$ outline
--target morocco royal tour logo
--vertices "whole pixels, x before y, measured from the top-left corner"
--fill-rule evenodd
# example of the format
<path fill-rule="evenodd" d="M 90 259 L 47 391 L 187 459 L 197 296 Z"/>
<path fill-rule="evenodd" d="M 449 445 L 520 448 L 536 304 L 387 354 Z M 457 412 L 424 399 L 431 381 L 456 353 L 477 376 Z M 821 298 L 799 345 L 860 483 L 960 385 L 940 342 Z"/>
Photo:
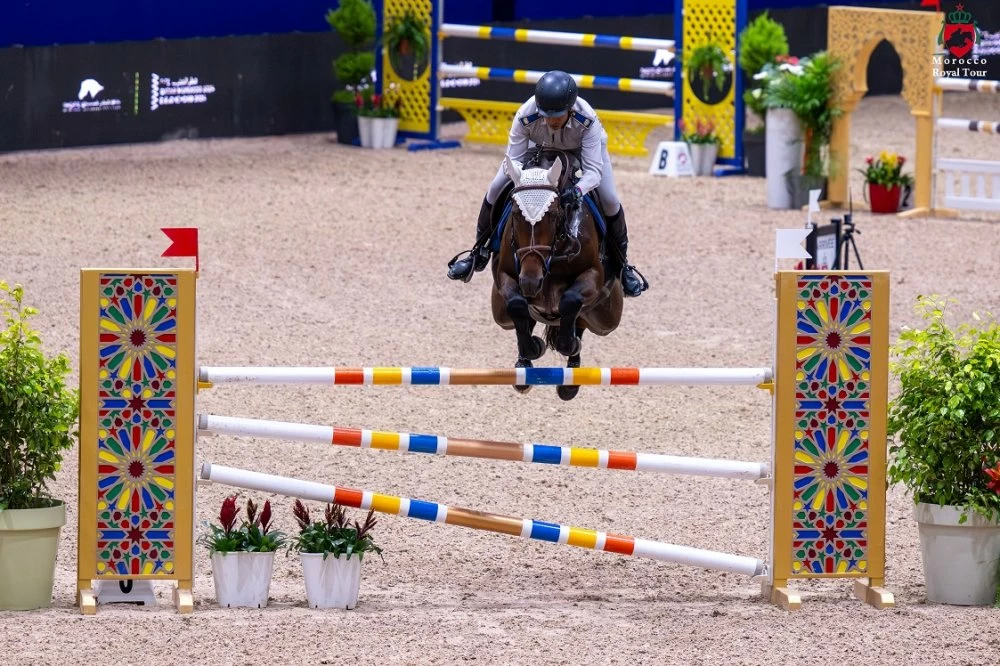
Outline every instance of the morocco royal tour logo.
<path fill-rule="evenodd" d="M 947 14 L 937 41 L 938 45 L 943 45 L 951 55 L 957 58 L 962 58 L 969 54 L 980 38 L 980 32 L 970 12 L 964 11 L 963 4 L 957 4 L 956 10 Z"/>

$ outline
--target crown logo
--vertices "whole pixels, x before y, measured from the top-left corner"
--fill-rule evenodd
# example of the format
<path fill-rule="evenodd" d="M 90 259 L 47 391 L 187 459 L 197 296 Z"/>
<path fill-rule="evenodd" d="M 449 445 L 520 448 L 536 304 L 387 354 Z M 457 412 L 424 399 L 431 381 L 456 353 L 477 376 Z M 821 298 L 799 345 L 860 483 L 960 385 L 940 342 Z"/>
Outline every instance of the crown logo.
<path fill-rule="evenodd" d="M 952 24 L 969 24 L 973 22 L 973 17 L 971 13 L 964 10 L 964 5 L 958 4 L 955 11 L 949 12 L 946 16 L 946 22 Z"/>

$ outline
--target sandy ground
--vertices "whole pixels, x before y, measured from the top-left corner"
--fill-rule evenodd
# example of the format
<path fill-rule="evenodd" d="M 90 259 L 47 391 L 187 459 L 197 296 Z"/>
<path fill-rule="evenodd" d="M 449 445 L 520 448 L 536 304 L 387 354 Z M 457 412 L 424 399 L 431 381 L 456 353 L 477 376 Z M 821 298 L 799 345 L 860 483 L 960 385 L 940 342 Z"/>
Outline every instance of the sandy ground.
<path fill-rule="evenodd" d="M 24 283 L 48 349 L 68 351 L 77 370 L 80 267 L 170 267 L 190 262 L 158 257 L 168 243 L 159 226 L 200 227 L 199 362 L 208 365 L 384 365 L 509 366 L 515 359 L 514 337 L 493 324 L 488 305 L 490 281 L 481 273 L 468 285 L 446 279 L 446 261 L 471 243 L 479 202 L 502 153 L 498 146 L 434 152 L 364 151 L 335 145 L 327 135 L 240 140 L 197 141 L 0 156 L 0 278 Z M 375 529 L 387 562 L 366 560 L 359 607 L 351 612 L 309 610 L 298 559 L 279 554 L 266 610 L 218 609 L 206 551 L 196 550 L 195 614 L 181 617 L 171 607 L 167 588 L 156 608 L 102 607 L 96 617 L 81 617 L 75 606 L 77 452 L 72 451 L 51 490 L 70 504 L 58 560 L 52 609 L 0 616 L 0 661 L 6 664 L 53 664 L 87 659 L 108 663 L 477 663 L 994 664 L 1000 659 L 1000 613 L 926 604 L 916 523 L 902 488 L 889 491 L 886 584 L 896 594 L 897 608 L 877 612 L 852 598 L 850 582 L 797 582 L 804 608 L 791 614 L 767 604 L 754 581 L 740 576 L 384 516 Z M 761 179 L 655 179 L 644 159 L 616 159 L 616 176 L 628 215 L 633 260 L 653 285 L 641 298 L 627 301 L 624 324 L 612 336 L 584 340 L 584 365 L 749 366 L 770 364 L 774 228 L 802 226 L 803 213 L 767 209 Z M 768 459 L 770 425 L 767 393 L 747 387 L 584 388 L 576 401 L 563 404 L 547 386 L 521 397 L 508 387 L 220 387 L 201 395 L 199 412 L 461 437 L 543 442 L 746 460 Z M 745 482 L 400 454 L 244 438 L 200 438 L 198 459 L 308 479 L 759 557 L 767 555 L 767 489 Z M 904 220 L 860 214 L 858 241 L 865 267 L 891 271 L 892 338 L 915 319 L 911 307 L 917 294 L 937 291 L 960 299 L 963 307 L 1000 311 L 1000 219 L 970 213 L 957 220 Z M 901 99 L 867 99 L 854 122 L 855 167 L 866 153 L 886 147 L 913 157 L 913 124 Z M 998 138 L 951 131 L 941 140 L 941 153 L 983 158 L 1000 155 Z M 947 100 L 970 117 L 993 118 L 1000 102 L 986 95 Z M 214 519 L 227 488 L 212 485 L 199 490 L 198 522 Z M 290 499 L 273 497 L 280 528 L 294 530 Z M 551 351 L 543 364 L 562 363 Z"/>

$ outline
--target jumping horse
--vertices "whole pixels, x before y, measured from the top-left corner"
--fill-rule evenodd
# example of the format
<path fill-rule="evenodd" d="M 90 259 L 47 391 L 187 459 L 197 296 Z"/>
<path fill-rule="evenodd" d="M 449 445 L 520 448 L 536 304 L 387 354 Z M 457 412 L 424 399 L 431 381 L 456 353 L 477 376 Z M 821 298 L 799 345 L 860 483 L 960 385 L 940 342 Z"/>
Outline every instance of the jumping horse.
<path fill-rule="evenodd" d="M 491 265 L 494 282 L 491 299 L 494 320 L 502 329 L 516 331 L 518 354 L 516 367 L 529 367 L 550 348 L 567 357 L 567 367 L 579 367 L 583 333 L 587 330 L 605 337 L 619 326 L 623 308 L 623 291 L 614 266 L 607 268 L 604 238 L 597 221 L 600 208 L 589 195 L 583 200 L 564 207 L 560 202 L 560 194 L 572 180 L 574 170 L 574 156 L 564 151 L 539 148 L 523 166 L 506 155 L 504 164 L 511 181 L 495 207 L 503 221 L 493 240 L 496 247 Z M 580 386 L 558 386 L 557 391 L 560 399 L 569 400 L 577 395 Z M 532 334 L 537 322 L 546 325 L 545 340 Z M 525 394 L 532 387 L 519 384 L 515 389 Z"/>

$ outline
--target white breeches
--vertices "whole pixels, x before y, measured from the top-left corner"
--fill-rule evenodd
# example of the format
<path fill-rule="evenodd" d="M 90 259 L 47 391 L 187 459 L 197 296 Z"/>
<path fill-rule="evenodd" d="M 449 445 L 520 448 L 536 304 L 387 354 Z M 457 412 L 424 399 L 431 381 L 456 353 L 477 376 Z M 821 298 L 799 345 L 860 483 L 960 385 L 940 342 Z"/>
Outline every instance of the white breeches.
<path fill-rule="evenodd" d="M 596 190 L 601 200 L 603 213 L 607 216 L 612 216 L 618 213 L 620 206 L 620 200 L 616 188 L 610 155 L 605 140 L 602 144 L 602 174 L 601 181 Z M 488 204 L 494 205 L 503 188 L 510 181 L 502 161 L 496 175 L 489 187 L 486 197 Z M 524 154 L 513 159 L 520 162 L 524 159 Z M 535 146 L 529 141 L 529 150 Z"/>

